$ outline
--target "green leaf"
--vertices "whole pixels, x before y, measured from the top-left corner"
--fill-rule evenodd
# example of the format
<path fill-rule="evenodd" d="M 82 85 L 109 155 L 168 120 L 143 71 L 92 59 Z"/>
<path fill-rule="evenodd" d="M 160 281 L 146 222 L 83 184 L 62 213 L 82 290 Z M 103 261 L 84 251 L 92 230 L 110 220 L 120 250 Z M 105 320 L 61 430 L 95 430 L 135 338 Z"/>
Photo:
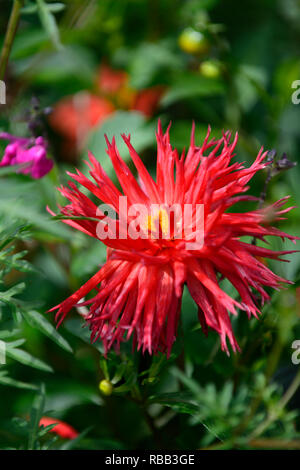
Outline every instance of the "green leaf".
<path fill-rule="evenodd" d="M 18 171 L 30 167 L 31 163 L 32 162 L 28 162 L 21 164 L 17 165 L 5 166 L 0 168 L 0 177 L 2 176 L 6 176 L 12 174 L 18 173 Z"/>
<path fill-rule="evenodd" d="M 177 378 L 196 396 L 201 395 L 202 391 L 202 390 L 199 384 L 194 380 L 186 376 L 181 370 L 176 367 L 171 367 L 170 372 Z"/>
<path fill-rule="evenodd" d="M 74 448 L 90 431 L 93 427 L 91 426 L 84 430 L 80 435 L 75 438 L 70 440 L 62 445 L 60 448 L 60 450 L 70 450 Z"/>
<path fill-rule="evenodd" d="M 173 84 L 169 90 L 163 97 L 161 101 L 161 105 L 165 106 L 169 106 L 175 102 L 189 98 L 200 97 L 206 97 L 216 95 L 223 94 L 225 89 L 224 85 L 221 81 L 208 79 L 197 74 L 187 74 L 177 77 Z"/>
<path fill-rule="evenodd" d="M 71 333 L 75 336 L 79 338 L 86 343 L 95 348 L 102 354 L 104 350 L 102 343 L 98 342 L 91 344 L 90 333 L 89 329 L 86 326 L 83 320 L 78 318 L 74 318 L 65 322 L 65 328 Z"/>
<path fill-rule="evenodd" d="M 38 435 L 39 437 L 43 437 L 45 435 L 59 424 L 60 423 L 55 423 L 46 426 L 42 425 L 39 428 Z"/>
<path fill-rule="evenodd" d="M 38 387 L 32 384 L 31 384 L 16 380 L 10 377 L 7 377 L 7 372 L 5 371 L 0 374 L 0 384 L 26 390 L 31 390 L 36 391 Z"/>
<path fill-rule="evenodd" d="M 48 437 L 47 441 L 41 446 L 41 450 L 50 450 L 50 449 L 54 443 L 55 444 L 59 439 L 59 436 L 56 435 L 49 439 Z"/>
<path fill-rule="evenodd" d="M 28 311 L 22 311 L 24 318 L 34 327 L 35 327 L 51 339 L 57 344 L 65 350 L 71 353 L 73 352 L 72 348 L 66 340 L 62 337 L 51 323 L 42 315 L 38 312 L 34 310 L 30 310 Z"/>
<path fill-rule="evenodd" d="M 226 382 L 221 392 L 220 393 L 220 403 L 223 410 L 228 410 L 231 400 L 233 396 L 233 383 L 231 382 Z"/>
<path fill-rule="evenodd" d="M 20 61 L 20 59 L 24 59 L 28 58 L 28 61 L 34 55 L 38 53 L 42 49 L 47 46 L 48 42 L 48 36 L 46 32 L 39 27 L 38 29 L 30 28 L 30 34 L 28 34 L 28 31 L 19 29 L 17 34 L 14 40 L 11 55 L 11 59 L 14 61 Z"/>
<path fill-rule="evenodd" d="M 37 228 L 48 234 L 54 235 L 57 240 L 66 240 L 70 242 L 74 239 L 74 234 L 63 224 L 58 224 L 52 221 L 50 216 L 47 215 L 45 207 L 43 213 L 38 207 L 34 206 L 38 196 L 36 184 L 20 184 L 16 185 L 16 182 L 10 181 L 1 182 L 0 191 L 0 214 L 6 217 L 15 218 L 21 221 L 32 224 Z"/>
<path fill-rule="evenodd" d="M 42 384 L 39 392 L 35 400 L 31 411 L 29 423 L 29 431 L 28 446 L 28 450 L 34 450 L 36 447 L 36 442 L 38 437 L 39 429 L 39 423 L 42 417 L 44 412 L 45 402 L 45 389 L 44 384 Z"/>
<path fill-rule="evenodd" d="M 20 332 L 20 330 L 18 329 L 14 329 L 10 330 L 4 330 L 0 331 L 0 340 L 10 339 L 15 336 L 19 334 Z"/>
<path fill-rule="evenodd" d="M 52 367 L 48 365 L 40 359 L 36 358 L 27 352 L 23 350 L 15 348 L 10 348 L 8 343 L 7 345 L 6 354 L 11 358 L 25 365 L 44 371 L 49 372 L 53 372 L 53 371 Z"/>
<path fill-rule="evenodd" d="M 149 398 L 149 403 L 155 403 L 167 406 L 180 413 L 184 413 L 194 415 L 199 409 L 197 405 L 192 400 L 192 395 L 184 392 L 175 392 L 173 393 L 169 393 L 159 394 Z"/>
<path fill-rule="evenodd" d="M 130 81 L 130 85 L 132 88 L 141 89 L 148 87 L 152 84 L 157 74 L 168 69 L 172 69 L 178 71 L 182 65 L 182 61 L 178 55 L 171 48 L 171 44 L 166 41 L 162 41 L 158 43 L 145 43 L 140 45 L 132 56 L 129 69 Z"/>
<path fill-rule="evenodd" d="M 94 273 L 100 269 L 101 264 L 105 263 L 106 259 L 106 249 L 104 245 L 97 240 L 92 240 L 92 238 L 89 242 L 89 246 L 82 250 L 78 250 L 73 256 L 71 262 L 70 270 L 72 275 L 76 278 L 79 272 L 81 277 L 85 277 Z"/>
<path fill-rule="evenodd" d="M 24 283 L 20 283 L 16 285 L 9 289 L 4 292 L 0 292 L 0 302 L 9 302 L 13 297 L 14 296 L 19 294 L 24 290 L 25 286 L 25 284 Z"/>
<path fill-rule="evenodd" d="M 17 348 L 18 347 L 22 345 L 26 342 L 26 340 L 22 338 L 23 339 L 19 339 L 11 342 L 6 343 L 6 346 L 11 349 Z"/>
<path fill-rule="evenodd" d="M 62 45 L 60 39 L 59 30 L 57 26 L 55 18 L 51 12 L 48 5 L 42 0 L 37 0 L 37 8 L 41 23 L 45 30 L 48 34 L 53 44 L 57 49 L 61 49 Z"/>
<path fill-rule="evenodd" d="M 29 238 L 29 234 L 28 230 L 30 226 L 28 225 L 20 225 L 19 223 L 15 223 L 8 226 L 1 228 L 0 237 L 1 241 L 0 246 L 0 250 L 2 250 L 8 245 L 16 240 L 21 240 Z"/>
<path fill-rule="evenodd" d="M 153 357 L 152 363 L 149 369 L 149 378 L 153 378 L 157 376 L 161 371 L 162 367 L 165 365 L 166 361 L 167 360 L 165 355 L 164 354 L 160 354 L 158 355 Z"/>
<path fill-rule="evenodd" d="M 68 84 L 68 93 L 75 93 L 81 90 L 92 88 L 94 81 L 95 68 L 97 65 L 97 61 L 91 49 L 87 48 L 82 45 L 77 44 L 75 45 L 66 45 L 62 50 L 47 51 L 47 53 L 40 53 L 39 60 L 32 64 L 32 57 L 30 63 L 30 57 L 25 61 L 20 61 L 15 63 L 16 73 L 20 75 L 27 73 L 33 84 L 45 87 L 62 87 Z"/>
<path fill-rule="evenodd" d="M 38 8 L 36 4 L 30 3 L 29 4 L 24 7 L 23 7 L 21 11 L 22 15 L 27 15 L 36 13 L 38 10 Z M 58 3 L 54 3 L 48 4 L 47 5 L 48 10 L 52 13 L 56 13 L 61 11 L 65 9 L 66 6 L 62 3 L 56 2 Z"/>

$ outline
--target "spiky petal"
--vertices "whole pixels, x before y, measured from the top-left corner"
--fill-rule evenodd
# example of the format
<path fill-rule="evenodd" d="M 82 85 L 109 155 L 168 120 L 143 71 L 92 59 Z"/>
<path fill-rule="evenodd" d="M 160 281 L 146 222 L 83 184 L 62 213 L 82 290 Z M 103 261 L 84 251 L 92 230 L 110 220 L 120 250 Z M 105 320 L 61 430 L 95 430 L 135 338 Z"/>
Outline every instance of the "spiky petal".
<path fill-rule="evenodd" d="M 249 188 L 248 183 L 255 174 L 266 167 L 265 159 L 267 152 L 260 150 L 255 160 L 249 168 L 238 162 L 232 162 L 238 138 L 237 133 L 232 140 L 230 132 L 224 133 L 220 140 L 209 140 L 210 127 L 201 147 L 195 145 L 193 125 L 190 146 L 187 153 L 180 157 L 170 144 L 169 129 L 164 135 L 159 122 L 157 134 L 157 166 L 156 181 L 150 175 L 130 142 L 130 136 L 122 135 L 138 174 L 138 181 L 120 156 L 114 140 L 107 140 L 107 151 L 123 191 L 117 189 L 93 155 L 89 154 L 90 179 L 77 170 L 77 174 L 69 174 L 75 181 L 89 190 L 99 200 L 112 206 L 118 214 L 117 224 L 120 229 L 119 196 L 126 195 L 129 204 L 162 204 L 166 206 L 191 204 L 193 209 L 192 231 L 176 238 L 173 230 L 168 239 L 103 239 L 108 248 L 107 262 L 89 281 L 70 297 L 52 310 L 58 310 L 56 318 L 60 324 L 73 306 L 89 306 L 89 313 L 85 318 L 91 330 L 92 341 L 102 340 L 107 352 L 113 345 L 118 349 L 121 342 L 133 336 L 137 348 L 151 353 L 165 350 L 169 356 L 176 335 L 180 314 L 183 287 L 185 283 L 198 308 L 199 320 L 205 333 L 210 327 L 220 335 L 222 349 L 228 352 L 227 339 L 234 351 L 239 349 L 230 321 L 230 314 L 237 315 L 237 309 L 245 310 L 249 318 L 260 313 L 257 303 L 257 293 L 263 303 L 270 299 L 265 287 L 277 289 L 289 282 L 272 272 L 263 261 L 264 258 L 277 259 L 291 251 L 275 251 L 243 241 L 241 237 L 248 236 L 264 241 L 265 237 L 271 235 L 295 241 L 296 237 L 290 236 L 271 226 L 271 222 L 292 208 L 282 209 L 288 198 L 284 198 L 269 207 L 244 213 L 226 212 L 237 203 L 257 199 L 244 194 Z M 104 216 L 97 211 L 97 206 L 71 182 L 68 189 L 64 187 L 59 190 L 71 203 L 61 209 L 61 213 L 69 218 L 64 222 L 97 239 L 97 224 Z M 190 251 L 185 243 L 197 240 L 195 208 L 197 204 L 204 204 L 205 243 L 198 249 Z M 227 278 L 238 292 L 240 300 L 233 300 L 220 286 L 220 278 Z M 81 300 L 95 288 L 96 294 L 88 301 Z"/>

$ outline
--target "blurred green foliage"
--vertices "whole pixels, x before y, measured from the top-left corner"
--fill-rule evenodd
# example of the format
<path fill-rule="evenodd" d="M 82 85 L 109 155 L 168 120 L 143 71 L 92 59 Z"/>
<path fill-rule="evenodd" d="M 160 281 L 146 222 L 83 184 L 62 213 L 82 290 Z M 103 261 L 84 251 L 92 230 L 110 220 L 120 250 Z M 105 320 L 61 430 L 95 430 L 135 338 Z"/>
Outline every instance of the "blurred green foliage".
<path fill-rule="evenodd" d="M 116 97 L 111 97 L 116 111 L 91 129 L 80 148 L 66 155 L 61 146 L 62 136 L 46 121 L 51 156 L 57 161 L 54 170 L 41 180 L 35 181 L 8 168 L 0 169 L 0 340 L 6 343 L 7 364 L 0 366 L 0 448 L 45 449 L 225 448 L 300 448 L 300 420 L 299 367 L 291 362 L 293 340 L 300 339 L 299 312 L 300 256 L 293 254 L 290 263 L 269 263 L 279 274 L 296 282 L 283 292 L 273 294 L 271 303 L 265 306 L 260 319 L 250 321 L 242 314 L 232 320 L 243 353 L 228 357 L 221 352 L 218 337 L 211 331 L 206 339 L 198 326 L 196 309 L 188 295 L 184 294 L 181 327 L 170 360 L 162 355 L 154 357 L 132 352 L 130 343 L 123 345 L 120 356 L 111 353 L 104 359 L 101 343 L 90 344 L 88 331 L 82 327 L 82 321 L 76 311 L 57 332 L 52 314 L 46 312 L 86 281 L 105 260 L 104 246 L 50 218 L 46 211 L 47 204 L 53 209 L 63 200 L 54 187 L 67 181 L 66 172 L 76 166 L 85 172 L 84 160 L 88 149 L 92 150 L 110 176 L 114 177 L 104 146 L 104 134 L 115 135 L 124 159 L 128 156 L 118 139 L 121 132 L 131 133 L 133 142 L 153 173 L 155 157 L 155 127 L 159 116 L 165 126 L 172 120 L 171 137 L 173 145 L 181 150 L 188 145 L 192 120 L 196 121 L 196 138 L 200 143 L 210 123 L 214 136 L 226 128 L 240 133 L 237 158 L 250 164 L 261 146 L 287 153 L 290 160 L 299 161 L 300 141 L 300 106 L 292 103 L 292 83 L 300 78 L 300 4 L 298 0 L 246 0 L 242 3 L 234 0 L 66 0 L 62 2 L 25 0 L 6 75 L 7 105 L 0 105 L 0 130 L 18 135 L 27 135 L 26 115 L 33 95 L 38 97 L 42 107 L 54 107 L 62 98 L 85 91 L 101 97 L 103 93 L 97 85 L 101 63 L 125 71 L 128 77 L 128 94 L 161 85 L 165 92 L 151 116 L 115 103 Z M 300 205 L 299 170 L 297 166 L 274 177 L 268 187 L 267 200 L 271 202 L 291 193 L 293 204 Z M 43 415 L 63 419 L 82 433 L 73 441 L 64 441 L 37 425 Z M 299 211 L 296 207 L 280 225 L 285 231 L 300 236 Z M 1 0 L 0 47 L 3 43 L 12 1 Z M 261 173 L 254 180 L 251 192 L 260 195 L 266 175 Z M 280 250 L 281 242 L 270 240 L 271 246 Z M 284 249 L 291 249 L 286 240 Z M 1 140 L 1 155 L 5 146 Z"/>

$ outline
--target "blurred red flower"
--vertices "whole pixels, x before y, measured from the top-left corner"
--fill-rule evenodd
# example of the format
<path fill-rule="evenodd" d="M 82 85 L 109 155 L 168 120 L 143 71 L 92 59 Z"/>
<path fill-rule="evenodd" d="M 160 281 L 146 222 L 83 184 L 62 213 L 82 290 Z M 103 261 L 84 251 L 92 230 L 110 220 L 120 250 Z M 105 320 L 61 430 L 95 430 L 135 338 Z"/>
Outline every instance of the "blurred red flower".
<path fill-rule="evenodd" d="M 66 141 L 65 148 L 72 150 L 77 148 L 79 151 L 84 146 L 85 140 L 90 130 L 98 125 L 106 119 L 115 109 L 114 105 L 106 98 L 97 96 L 87 92 L 80 92 L 79 94 L 64 98 L 56 104 L 49 118 L 50 125 L 60 134 L 65 137 Z"/>
<path fill-rule="evenodd" d="M 53 424 L 57 425 L 48 432 L 50 432 L 54 433 L 65 439 L 72 439 L 76 438 L 79 434 L 73 427 L 66 423 L 60 420 L 53 418 L 45 416 L 40 419 L 39 425 L 45 427 Z"/>
<path fill-rule="evenodd" d="M 165 87 L 159 85 L 141 91 L 136 94 L 133 104 L 131 109 L 134 110 L 139 111 L 147 117 L 151 117 L 155 112 L 158 106 L 159 102 L 165 91 Z"/>
<path fill-rule="evenodd" d="M 99 70 L 96 82 L 100 92 L 104 94 L 109 95 L 111 99 L 115 100 L 117 105 L 122 108 L 139 111 L 147 117 L 151 117 L 155 112 L 158 106 L 160 100 L 165 90 L 165 87 L 161 85 L 154 86 L 140 90 L 133 89 L 130 85 L 129 75 L 125 71 L 113 68 L 106 64 L 102 64 Z"/>
<path fill-rule="evenodd" d="M 149 118 L 154 114 L 163 95 L 165 87 L 158 85 L 140 91 L 132 89 L 129 85 L 129 76 L 125 71 L 113 68 L 106 64 L 102 64 L 96 76 L 96 83 L 97 91 L 102 96 L 85 91 L 80 92 L 74 95 L 64 98 L 55 105 L 49 118 L 49 122 L 53 129 L 64 137 L 63 148 L 63 152 L 68 154 L 80 151 L 84 148 L 88 133 L 94 128 L 98 126 L 110 115 L 117 109 L 135 110 L 141 112 L 145 117 Z"/>
<path fill-rule="evenodd" d="M 106 64 L 101 64 L 99 71 L 96 78 L 96 84 L 99 90 L 106 94 L 111 95 L 118 93 L 122 87 L 127 84 L 128 80 L 128 76 L 126 72 L 122 70 L 113 69 L 113 68 Z"/>

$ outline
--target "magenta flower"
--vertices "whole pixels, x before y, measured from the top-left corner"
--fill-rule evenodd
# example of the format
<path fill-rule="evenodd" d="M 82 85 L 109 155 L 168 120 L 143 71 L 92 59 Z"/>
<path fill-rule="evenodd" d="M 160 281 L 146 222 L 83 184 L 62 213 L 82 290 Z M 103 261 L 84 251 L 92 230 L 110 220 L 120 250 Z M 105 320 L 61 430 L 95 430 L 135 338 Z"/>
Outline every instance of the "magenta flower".
<path fill-rule="evenodd" d="M 38 137 L 35 139 L 18 137 L 5 133 L 0 133 L 0 139 L 9 140 L 10 142 L 5 149 L 3 157 L 0 163 L 0 167 L 7 166 L 28 164 L 16 171 L 25 174 L 29 174 L 32 178 L 37 179 L 41 178 L 47 174 L 52 169 L 54 162 L 47 158 L 47 143 L 43 137 Z"/>

